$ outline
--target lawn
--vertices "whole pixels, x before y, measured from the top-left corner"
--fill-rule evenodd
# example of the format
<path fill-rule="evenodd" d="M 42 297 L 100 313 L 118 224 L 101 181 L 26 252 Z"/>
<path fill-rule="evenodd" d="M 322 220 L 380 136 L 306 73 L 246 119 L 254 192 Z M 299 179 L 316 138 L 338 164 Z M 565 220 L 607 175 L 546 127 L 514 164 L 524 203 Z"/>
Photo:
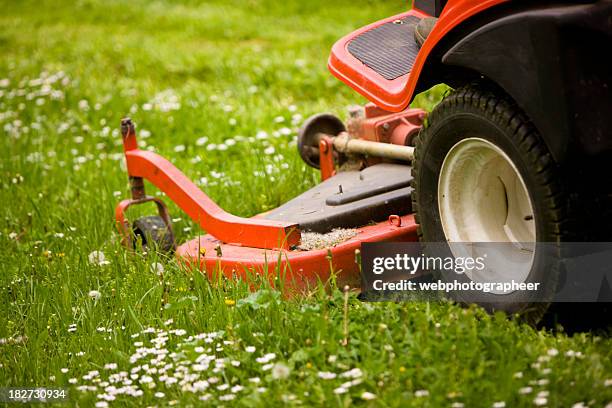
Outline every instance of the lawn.
<path fill-rule="evenodd" d="M 0 0 L 0 201 L 4 215 L 0 225 L 0 387 L 68 387 L 70 406 L 254 405 L 503 407 L 526 406 L 605 406 L 612 401 L 612 340 L 602 332 L 567 335 L 562 329 L 537 329 L 502 315 L 488 315 L 478 308 L 434 303 L 364 303 L 334 287 L 289 299 L 266 286 L 251 295 L 246 285 L 230 281 L 210 282 L 198 272 L 181 270 L 175 261 L 156 254 L 129 254 L 120 246 L 113 224 L 113 206 L 129 194 L 118 127 L 121 116 L 130 115 L 137 124 L 141 146 L 167 156 L 226 210 L 245 217 L 270 209 L 314 185 L 320 176 L 300 160 L 295 149 L 296 129 L 311 114 L 328 110 L 344 118 L 347 106 L 365 101 L 329 74 L 325 65 L 333 41 L 359 26 L 404 10 L 406 1 L 269 1 L 146 1 L 138 0 L 20 1 Z M 178 241 L 183 242 L 201 231 L 171 204 Z M 431 109 L 444 90 L 418 96 L 413 106 Z"/>

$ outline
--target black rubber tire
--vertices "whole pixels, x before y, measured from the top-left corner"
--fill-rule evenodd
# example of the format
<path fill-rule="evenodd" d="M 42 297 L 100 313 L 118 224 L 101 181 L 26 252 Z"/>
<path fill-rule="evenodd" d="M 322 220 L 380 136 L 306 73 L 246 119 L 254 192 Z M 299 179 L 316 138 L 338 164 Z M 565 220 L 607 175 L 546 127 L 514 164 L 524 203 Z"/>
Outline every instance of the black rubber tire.
<path fill-rule="evenodd" d="M 153 249 L 163 253 L 170 253 L 174 251 L 175 247 L 174 237 L 172 231 L 168 229 L 163 219 L 159 216 L 146 216 L 136 219 L 133 223 L 133 230 L 135 238 L 134 243 L 135 247 L 137 246 L 139 241 L 140 241 L 142 248 L 146 250 Z"/>
<path fill-rule="evenodd" d="M 557 176 L 558 168 L 542 138 L 526 116 L 514 102 L 501 91 L 492 86 L 471 84 L 450 93 L 433 111 L 428 119 L 428 124 L 417 137 L 412 172 L 414 178 L 412 185 L 415 190 L 412 195 L 413 207 L 417 221 L 419 239 L 423 242 L 447 242 L 441 223 L 438 204 L 438 182 L 442 163 L 450 149 L 459 141 L 468 137 L 479 137 L 492 142 L 504 151 L 513 162 L 523 179 L 532 201 L 537 242 L 559 243 L 562 239 L 566 217 L 564 193 Z M 486 302 L 478 302 L 489 311 L 500 310 L 510 313 L 521 313 L 527 320 L 535 322 L 540 319 L 548 307 L 547 303 L 528 303 L 518 291 L 501 300 L 500 295 L 488 294 Z M 551 296 L 557 288 L 559 269 L 556 252 L 552 263 L 549 257 L 538 257 L 537 250 L 534 262 L 526 282 L 543 282 L 543 295 Z M 469 282 L 468 276 L 441 272 L 436 276 L 445 282 L 455 280 Z M 466 293 L 456 292 L 454 298 L 462 303 L 468 301 Z"/>

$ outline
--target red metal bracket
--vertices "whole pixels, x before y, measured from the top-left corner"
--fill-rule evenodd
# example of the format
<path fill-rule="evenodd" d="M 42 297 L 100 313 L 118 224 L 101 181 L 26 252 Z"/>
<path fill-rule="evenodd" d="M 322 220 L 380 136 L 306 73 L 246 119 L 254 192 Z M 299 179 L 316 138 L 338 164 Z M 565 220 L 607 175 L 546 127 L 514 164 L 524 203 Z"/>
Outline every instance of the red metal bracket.
<path fill-rule="evenodd" d="M 244 218 L 235 216 L 226 212 L 215 203 L 179 170 L 167 160 L 153 152 L 138 150 L 135 130 L 132 122 L 129 118 L 122 120 L 121 127 L 128 173 L 131 178 L 140 178 L 148 180 L 162 191 L 206 231 L 224 243 L 267 249 L 287 249 L 299 244 L 301 235 L 297 225 L 293 223 L 269 220 L 258 218 Z M 120 203 L 117 209 L 118 216 L 117 221 L 123 234 L 125 226 L 125 218 L 120 219 L 126 205 Z"/>
<path fill-rule="evenodd" d="M 418 133 L 422 126 L 427 113 L 420 109 L 407 109 L 401 112 L 393 113 L 384 110 L 371 103 L 366 104 L 362 114 L 349 119 L 348 126 L 349 133 L 356 138 L 378 142 L 395 144 L 400 145 L 410 145 L 414 136 Z"/>
<path fill-rule="evenodd" d="M 321 175 L 321 180 L 323 181 L 328 179 L 333 176 L 336 172 L 334 167 L 333 150 L 333 142 L 331 138 L 327 136 L 321 136 L 319 143 L 319 152 L 320 154 L 319 159 Z"/>

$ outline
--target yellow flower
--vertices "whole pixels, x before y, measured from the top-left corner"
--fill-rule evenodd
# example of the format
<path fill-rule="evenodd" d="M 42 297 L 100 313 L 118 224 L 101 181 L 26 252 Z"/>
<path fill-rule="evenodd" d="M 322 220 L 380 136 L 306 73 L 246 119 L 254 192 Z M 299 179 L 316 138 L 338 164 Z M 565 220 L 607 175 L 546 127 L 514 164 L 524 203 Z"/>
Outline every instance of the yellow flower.
<path fill-rule="evenodd" d="M 231 299 L 227 299 L 226 297 L 225 302 L 225 304 L 228 306 L 232 306 L 236 304 L 235 300 Z"/>
<path fill-rule="evenodd" d="M 306 367 L 307 368 L 309 369 L 313 367 L 312 366 L 311 362 L 307 362 Z"/>
<path fill-rule="evenodd" d="M 406 368 L 403 366 L 402 365 L 399 369 L 399 371 L 403 373 L 404 372 L 406 371 Z"/>

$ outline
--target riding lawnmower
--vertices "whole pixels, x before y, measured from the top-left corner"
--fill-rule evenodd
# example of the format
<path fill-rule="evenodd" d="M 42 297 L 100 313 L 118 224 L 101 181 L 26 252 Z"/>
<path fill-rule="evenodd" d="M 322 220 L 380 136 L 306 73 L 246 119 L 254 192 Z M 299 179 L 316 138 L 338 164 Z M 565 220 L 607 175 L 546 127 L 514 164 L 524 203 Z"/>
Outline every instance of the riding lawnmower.
<path fill-rule="evenodd" d="M 211 277 L 219 271 L 230 279 L 282 272 L 288 285 L 303 289 L 327 280 L 333 272 L 341 284 L 358 285 L 360 281 L 358 254 L 363 242 L 502 242 L 515 244 L 516 251 L 525 251 L 524 243 L 576 241 L 610 241 L 612 184 L 609 169 L 612 152 L 611 122 L 612 108 L 611 82 L 612 8 L 611 1 L 589 1 L 415 0 L 411 10 L 374 22 L 347 35 L 334 45 L 327 65 L 332 74 L 371 101 L 364 106 L 351 108 L 346 123 L 329 113 L 318 114 L 305 121 L 298 134 L 298 153 L 307 164 L 320 170 L 322 183 L 277 208 L 247 219 L 226 213 L 180 171 L 160 155 L 138 149 L 134 123 L 129 119 L 122 120 L 121 129 L 132 197 L 121 202 L 116 209 L 116 223 L 126 245 L 132 249 L 138 237 L 142 245 L 175 252 L 181 263 L 198 267 Z M 163 200 L 145 194 L 144 179 L 153 183 L 207 233 L 176 247 L 170 218 Z M 522 282 L 538 281 L 551 288 L 557 284 L 559 269 L 542 266 L 537 250 L 529 252 L 527 272 L 515 277 Z M 425 111 L 408 107 L 415 95 L 443 82 L 452 89 L 428 116 Z M 160 215 L 129 222 L 124 213 L 129 206 L 155 201 Z M 513 312 L 529 306 L 519 295 L 499 308 Z M 466 274 L 463 279 L 478 280 L 483 277 Z M 504 294 L 490 294 L 493 303 Z"/>

